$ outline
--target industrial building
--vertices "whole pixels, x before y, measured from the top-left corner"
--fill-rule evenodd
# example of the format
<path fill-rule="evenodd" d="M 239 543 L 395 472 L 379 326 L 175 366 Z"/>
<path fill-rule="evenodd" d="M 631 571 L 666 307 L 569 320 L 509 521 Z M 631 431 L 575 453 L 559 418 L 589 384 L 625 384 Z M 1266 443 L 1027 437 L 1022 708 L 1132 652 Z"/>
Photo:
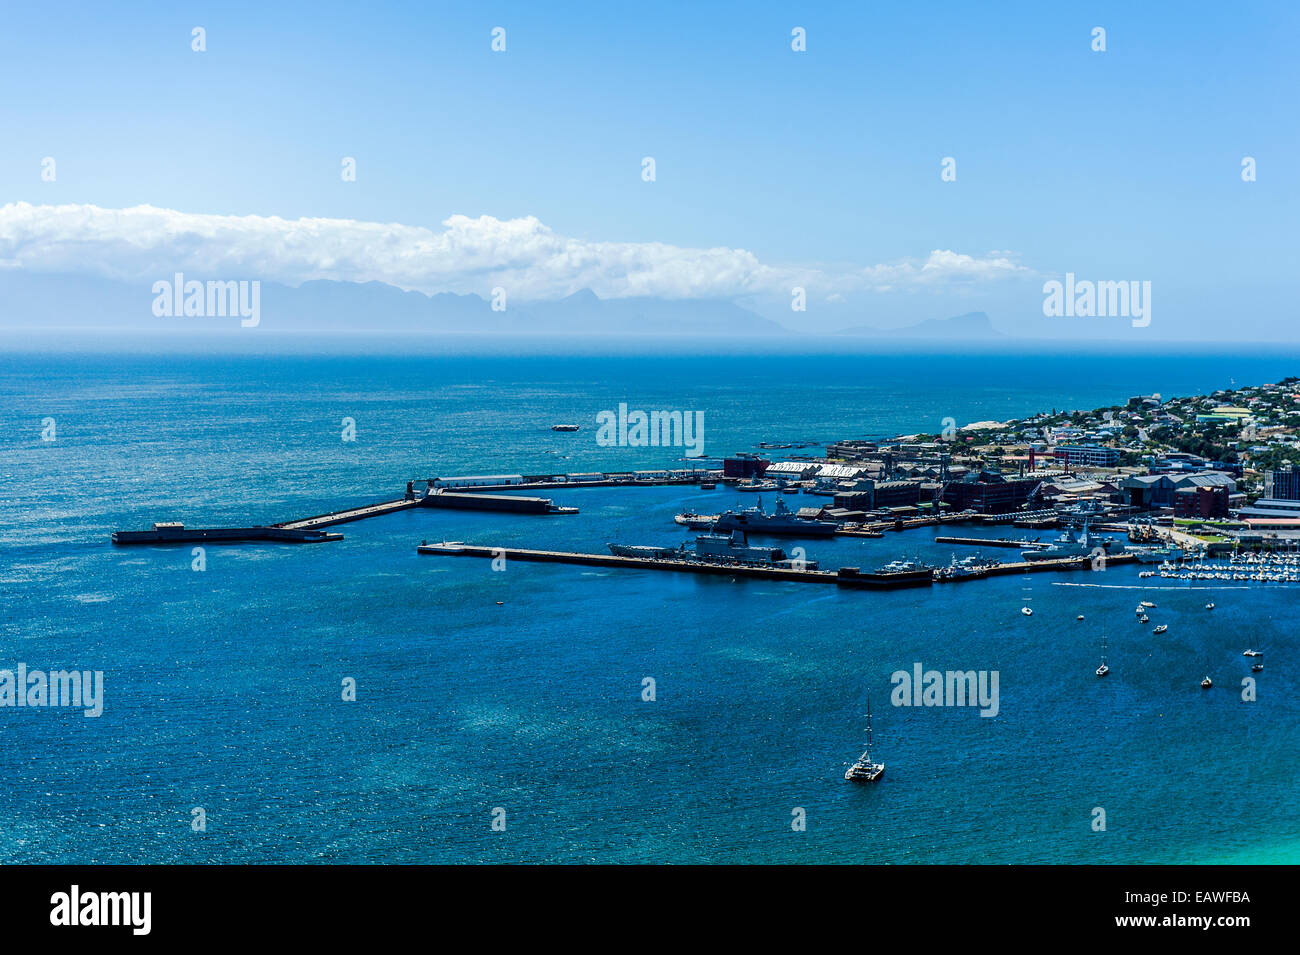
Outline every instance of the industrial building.
<path fill-rule="evenodd" d="M 750 479 L 763 476 L 771 462 L 755 454 L 741 453 L 724 459 L 723 470 L 724 477 L 733 478 Z"/>
<path fill-rule="evenodd" d="M 943 499 L 953 511 L 971 510 L 986 514 L 998 514 L 1014 511 L 1029 501 L 1033 492 L 1042 483 L 1039 477 L 1019 477 L 1008 479 L 996 472 L 980 471 L 967 474 L 962 480 L 950 482 L 943 493 Z"/>
<path fill-rule="evenodd" d="M 1228 475 L 1221 472 L 1204 471 L 1196 473 L 1181 475 L 1171 473 L 1129 476 L 1121 481 L 1120 489 L 1127 504 L 1137 510 L 1145 510 L 1176 507 L 1178 490 L 1202 487 L 1223 487 L 1229 507 L 1244 502 L 1244 496 L 1238 494 L 1235 481 Z"/>

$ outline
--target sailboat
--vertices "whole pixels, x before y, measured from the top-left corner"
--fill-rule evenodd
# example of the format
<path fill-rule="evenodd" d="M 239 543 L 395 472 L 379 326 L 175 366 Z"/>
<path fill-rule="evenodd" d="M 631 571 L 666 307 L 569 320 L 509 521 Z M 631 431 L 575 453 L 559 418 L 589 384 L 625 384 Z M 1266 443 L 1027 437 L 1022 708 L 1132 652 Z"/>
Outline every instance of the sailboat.
<path fill-rule="evenodd" d="M 1096 675 L 1099 677 L 1103 677 L 1107 675 L 1109 671 L 1109 668 L 1106 662 L 1106 640 L 1105 633 L 1103 633 L 1102 654 L 1101 664 L 1096 670 Z"/>
<path fill-rule="evenodd" d="M 883 763 L 877 763 L 872 761 L 870 749 L 872 738 L 872 730 L 869 694 L 867 700 L 867 743 L 866 748 L 860 757 L 846 772 L 844 777 L 846 781 L 863 782 L 877 782 L 883 774 L 885 768 Z"/>

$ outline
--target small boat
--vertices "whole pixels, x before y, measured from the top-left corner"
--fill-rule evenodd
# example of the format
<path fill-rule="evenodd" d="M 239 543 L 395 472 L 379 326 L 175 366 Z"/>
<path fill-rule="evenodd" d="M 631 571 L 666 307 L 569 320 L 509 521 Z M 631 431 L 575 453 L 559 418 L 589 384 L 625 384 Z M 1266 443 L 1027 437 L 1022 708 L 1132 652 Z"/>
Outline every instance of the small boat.
<path fill-rule="evenodd" d="M 1159 635 L 1165 633 L 1168 629 L 1167 625 L 1162 624 L 1157 626 L 1152 633 Z"/>
<path fill-rule="evenodd" d="M 1262 656 L 1262 652 L 1252 649 L 1248 649 L 1241 655 L 1248 657 L 1258 657 Z"/>
<path fill-rule="evenodd" d="M 1204 689 L 1208 689 L 1212 687 L 1212 682 L 1208 675 L 1203 678 L 1200 685 Z"/>
<path fill-rule="evenodd" d="M 760 492 L 773 491 L 777 490 L 777 485 L 773 482 L 756 482 L 758 481 L 747 484 L 740 484 L 736 485 L 735 490 L 742 492 Z"/>
<path fill-rule="evenodd" d="M 1149 622 L 1149 618 L 1144 612 L 1139 619 L 1139 622 L 1145 624 Z"/>
<path fill-rule="evenodd" d="M 1256 660 L 1251 667 L 1251 672 L 1261 672 L 1264 667 L 1262 660 Z"/>
<path fill-rule="evenodd" d="M 1085 619 L 1083 614 L 1079 614 L 1076 619 L 1079 621 L 1083 621 Z"/>
<path fill-rule="evenodd" d="M 674 520 L 676 524 L 697 530 L 709 530 L 718 519 L 719 515 L 709 515 L 699 514 L 693 511 L 686 511 L 675 516 Z"/>
<path fill-rule="evenodd" d="M 1032 609 L 1027 606 L 1021 608 L 1021 613 L 1026 616 L 1032 616 L 1033 612 Z"/>
<path fill-rule="evenodd" d="M 1141 601 L 1139 605 L 1143 608 L 1156 608 L 1156 603 L 1149 601 Z"/>
<path fill-rule="evenodd" d="M 1215 609 L 1215 604 L 1212 602 L 1210 602 L 1205 605 L 1205 610 L 1211 610 Z"/>
<path fill-rule="evenodd" d="M 883 763 L 874 762 L 871 757 L 870 748 L 872 740 L 872 733 L 869 694 L 867 704 L 867 741 L 866 748 L 860 757 L 845 773 L 844 777 L 846 781 L 861 782 L 874 782 L 879 780 L 883 774 L 885 768 Z"/>
<path fill-rule="evenodd" d="M 801 491 L 798 487 L 789 486 L 781 488 L 781 493 L 786 494 L 797 494 Z"/>
<path fill-rule="evenodd" d="M 575 432 L 580 430 L 579 425 L 573 424 L 556 424 L 551 426 L 551 431 L 562 432 Z"/>

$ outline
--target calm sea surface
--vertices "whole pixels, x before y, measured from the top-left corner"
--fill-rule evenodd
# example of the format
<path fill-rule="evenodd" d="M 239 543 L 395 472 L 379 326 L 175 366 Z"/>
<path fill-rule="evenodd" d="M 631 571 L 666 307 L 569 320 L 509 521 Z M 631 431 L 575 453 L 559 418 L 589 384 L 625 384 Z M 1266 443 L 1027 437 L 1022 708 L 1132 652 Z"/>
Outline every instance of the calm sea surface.
<path fill-rule="evenodd" d="M 674 543 L 687 537 L 671 518 L 686 507 L 713 511 L 738 504 L 736 493 L 665 488 L 564 490 L 553 497 L 582 513 L 558 518 L 412 511 L 341 527 L 345 541 L 323 545 L 208 547 L 206 572 L 193 572 L 189 547 L 114 549 L 108 535 L 167 519 L 203 526 L 271 522 L 400 495 L 409 479 L 455 474 L 675 467 L 680 451 L 597 447 L 594 415 L 618 407 L 703 411 L 705 454 L 724 455 L 768 441 L 815 441 L 939 429 L 946 416 L 964 422 L 1118 403 L 1137 393 L 1187 394 L 1300 372 L 1299 355 L 933 355 L 303 356 L 44 354 L 0 355 L 0 668 L 103 670 L 105 712 L 0 708 L 0 862 L 448 862 L 471 861 L 734 862 L 1276 862 L 1300 860 L 1298 588 L 1154 584 L 1142 590 L 1136 570 L 994 579 L 913 592 L 853 593 L 830 587 L 512 563 L 501 573 L 476 560 L 416 556 L 422 539 L 602 551 L 606 542 Z M 999 671 L 1000 712 L 890 706 L 891 672 L 924 668 Z M 952 551 L 921 530 L 878 540 L 807 542 L 808 556 L 831 568 L 914 556 L 946 562 Z M 876 787 L 846 785 L 842 771 L 860 751 L 868 689 L 886 778 Z M 1269 651 L 1254 703 L 1241 700 L 1247 645 Z M 1143 594 L 1170 632 L 1158 638 L 1132 614 Z M 1103 627 L 1112 676 L 1095 678 Z M 206 810 L 207 832 L 191 831 L 193 808 Z M 340 699 L 346 677 L 357 680 L 357 701 Z M 341 441 L 344 417 L 355 419 L 356 442 Z M 644 678 L 656 680 L 657 700 L 641 701 Z M 806 811 L 807 831 L 791 830 L 794 808 Z M 491 830 L 493 808 L 505 809 L 505 832 Z M 581 423 L 580 433 L 552 433 L 555 422 Z M 1095 808 L 1105 809 L 1106 832 L 1092 831 Z M 54 418 L 55 441 L 40 440 L 45 418 Z"/>

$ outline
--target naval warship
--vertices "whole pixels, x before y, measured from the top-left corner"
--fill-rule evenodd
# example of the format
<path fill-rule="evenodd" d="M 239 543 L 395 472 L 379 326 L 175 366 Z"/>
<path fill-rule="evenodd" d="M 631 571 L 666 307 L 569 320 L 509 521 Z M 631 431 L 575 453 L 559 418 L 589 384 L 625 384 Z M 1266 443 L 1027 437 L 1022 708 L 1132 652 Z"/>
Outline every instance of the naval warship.
<path fill-rule="evenodd" d="M 763 565 L 796 570 L 817 570 L 817 562 L 803 558 L 789 558 L 782 549 L 750 545 L 744 531 L 734 530 L 729 533 L 707 533 L 696 537 L 694 551 L 688 551 L 684 543 L 676 548 L 608 543 L 607 548 L 616 556 L 652 559 L 672 559 L 715 563 Z"/>
<path fill-rule="evenodd" d="M 1080 536 L 1076 538 L 1069 529 L 1065 529 L 1055 541 L 1044 547 L 1022 551 L 1022 558 L 1027 561 L 1033 561 L 1068 558 L 1091 557 L 1100 552 L 1104 554 L 1121 553 L 1125 551 L 1124 545 L 1117 545 L 1112 538 L 1099 536 L 1091 533 L 1085 520 Z M 1112 550 L 1118 546 L 1117 552 Z"/>
<path fill-rule="evenodd" d="M 809 537 L 830 537 L 836 533 L 839 525 L 830 521 L 800 519 L 796 513 L 788 508 L 783 499 L 778 498 L 776 507 L 771 514 L 764 511 L 761 496 L 756 506 L 736 511 L 725 511 L 714 524 L 714 530 L 721 533 L 739 530 L 761 535 Z"/>

